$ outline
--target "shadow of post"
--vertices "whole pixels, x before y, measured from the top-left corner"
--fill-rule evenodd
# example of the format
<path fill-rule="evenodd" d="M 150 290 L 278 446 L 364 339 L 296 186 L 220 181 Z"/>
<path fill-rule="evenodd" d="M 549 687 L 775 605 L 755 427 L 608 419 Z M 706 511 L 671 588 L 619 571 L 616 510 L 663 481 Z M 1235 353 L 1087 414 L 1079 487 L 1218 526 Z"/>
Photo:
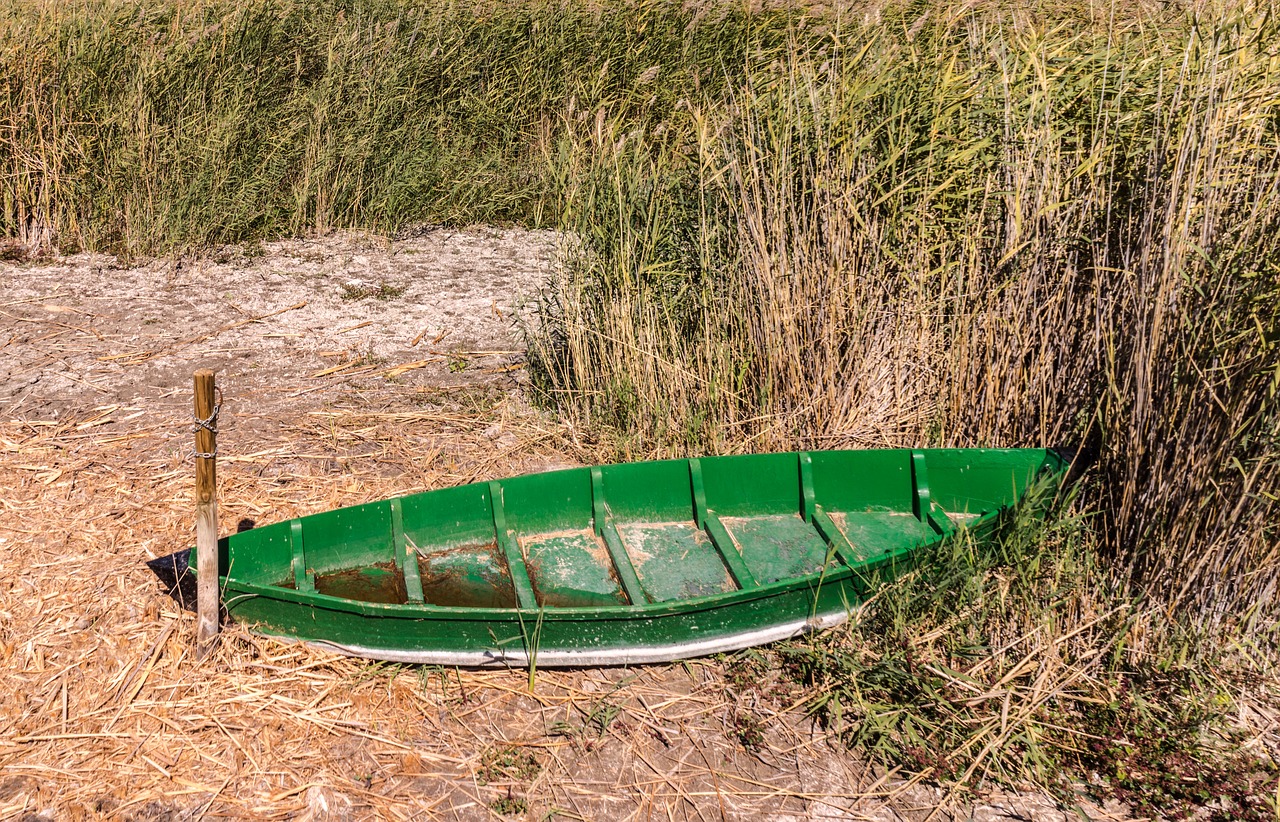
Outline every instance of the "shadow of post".
<path fill-rule="evenodd" d="M 156 575 L 164 594 L 174 600 L 182 610 L 195 613 L 197 598 L 197 580 L 189 565 L 191 549 L 187 548 L 146 562 L 147 567 Z M 237 524 L 237 534 L 254 528 L 256 524 L 253 519 L 243 518 Z M 226 614 L 224 609 L 221 616 L 225 620 Z"/>

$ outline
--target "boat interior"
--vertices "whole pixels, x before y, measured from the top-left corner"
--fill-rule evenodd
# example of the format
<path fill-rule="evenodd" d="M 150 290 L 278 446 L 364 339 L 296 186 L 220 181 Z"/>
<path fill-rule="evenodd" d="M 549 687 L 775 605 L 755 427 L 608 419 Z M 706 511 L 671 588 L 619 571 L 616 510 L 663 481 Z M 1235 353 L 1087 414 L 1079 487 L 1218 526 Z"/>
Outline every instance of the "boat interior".
<path fill-rule="evenodd" d="M 545 609 L 628 607 L 687 601 L 800 579 L 815 579 L 842 567 L 858 568 L 944 536 L 1017 500 L 1054 457 L 1044 450 L 931 450 L 829 451 L 714 457 L 581 468 L 450 488 L 317 514 L 246 531 L 222 541 L 222 571 L 232 579 L 369 603 L 419 604 L 452 608 Z"/>

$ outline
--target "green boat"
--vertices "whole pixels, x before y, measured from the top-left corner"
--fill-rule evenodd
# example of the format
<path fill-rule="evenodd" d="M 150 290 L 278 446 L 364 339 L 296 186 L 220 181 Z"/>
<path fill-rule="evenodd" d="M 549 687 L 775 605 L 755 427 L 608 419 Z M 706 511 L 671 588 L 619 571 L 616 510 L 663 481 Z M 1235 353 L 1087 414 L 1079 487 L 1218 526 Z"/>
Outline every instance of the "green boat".
<path fill-rule="evenodd" d="M 827 627 L 844 620 L 875 582 L 911 566 L 913 552 L 963 530 L 986 539 L 999 515 L 1036 485 L 1054 487 L 1065 474 L 1069 461 L 1051 449 L 806 451 L 635 463 L 555 471 L 451 488 L 320 513 L 238 533 L 219 542 L 224 607 L 230 616 L 268 635 L 320 644 L 354 656 L 409 663 L 456 665 L 595 666 L 669 661 L 748 647 Z"/>

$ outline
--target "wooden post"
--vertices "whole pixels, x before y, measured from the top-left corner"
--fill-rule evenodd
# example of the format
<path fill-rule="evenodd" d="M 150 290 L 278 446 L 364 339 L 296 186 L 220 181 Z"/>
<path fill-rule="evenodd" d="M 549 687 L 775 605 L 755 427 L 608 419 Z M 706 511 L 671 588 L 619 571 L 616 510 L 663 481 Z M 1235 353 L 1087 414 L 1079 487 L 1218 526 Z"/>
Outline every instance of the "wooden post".
<path fill-rule="evenodd" d="M 195 438 L 196 483 L 197 579 L 198 584 L 197 599 L 198 622 L 197 641 L 197 656 L 203 660 L 214 648 L 219 627 L 218 540 L 216 485 L 216 449 L 215 376 L 212 370 L 202 369 L 194 372 L 194 413 L 197 420 Z"/>

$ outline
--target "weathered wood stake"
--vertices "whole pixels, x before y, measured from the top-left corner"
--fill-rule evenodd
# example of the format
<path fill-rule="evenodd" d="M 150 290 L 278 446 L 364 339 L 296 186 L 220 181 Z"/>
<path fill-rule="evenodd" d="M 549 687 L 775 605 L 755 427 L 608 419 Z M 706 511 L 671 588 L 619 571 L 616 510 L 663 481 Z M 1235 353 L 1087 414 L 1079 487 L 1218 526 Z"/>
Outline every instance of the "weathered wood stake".
<path fill-rule="evenodd" d="M 216 451 L 215 376 L 212 370 L 202 369 L 194 372 L 194 411 L 197 422 L 195 437 L 196 484 L 197 578 L 197 607 L 198 615 L 197 652 L 198 658 L 205 658 L 215 646 L 219 628 L 218 539 L 216 486 Z"/>

